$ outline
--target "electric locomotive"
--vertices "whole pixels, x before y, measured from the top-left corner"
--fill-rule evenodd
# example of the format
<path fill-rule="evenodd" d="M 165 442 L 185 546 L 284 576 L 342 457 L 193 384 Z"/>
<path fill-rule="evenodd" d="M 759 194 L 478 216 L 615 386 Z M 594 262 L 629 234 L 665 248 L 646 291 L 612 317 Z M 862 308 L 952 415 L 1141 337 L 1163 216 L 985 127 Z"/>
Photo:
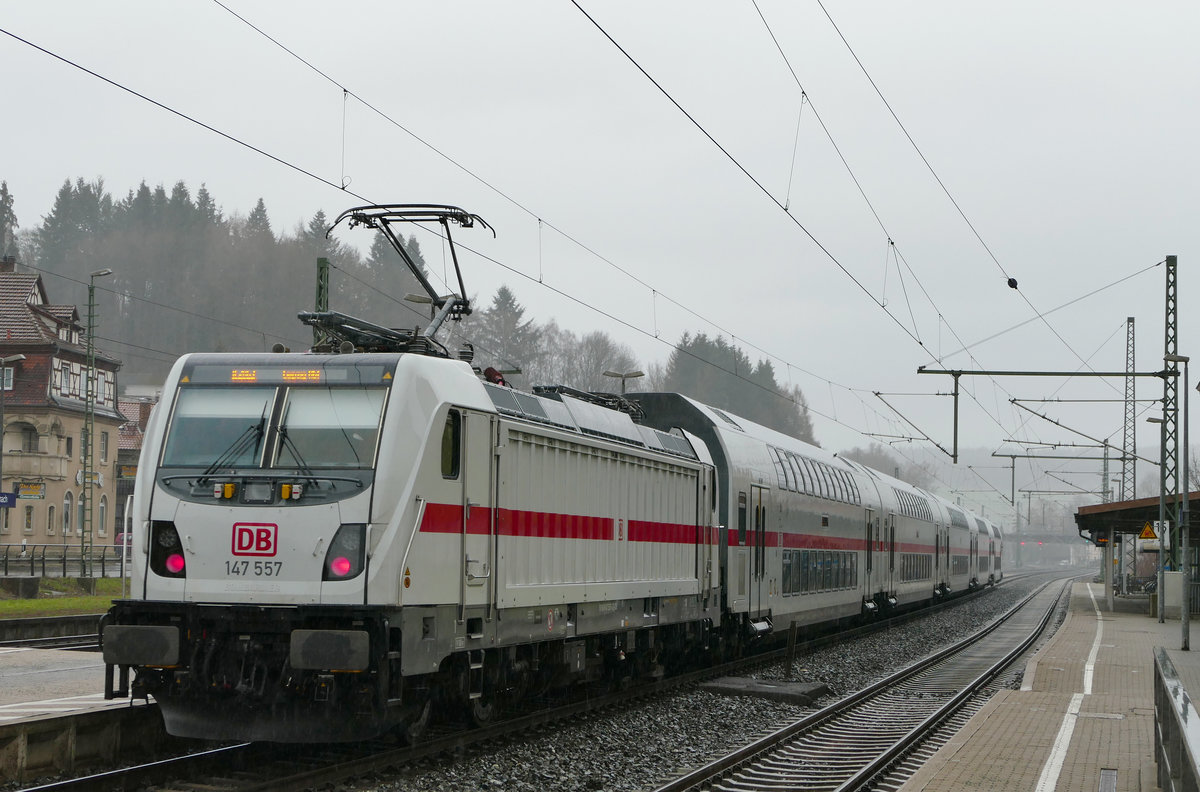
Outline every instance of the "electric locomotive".
<path fill-rule="evenodd" d="M 426 287 L 437 311 L 425 332 L 388 329 L 327 310 L 300 315 L 322 335 L 309 353 L 192 354 L 176 361 L 146 432 L 133 502 L 133 594 L 114 603 L 102 626 L 107 696 L 154 696 L 172 735 L 208 738 L 313 742 L 362 739 L 393 730 L 413 739 L 436 708 L 484 724 L 503 706 L 550 687 L 586 682 L 622 683 L 741 650 L 785 626 L 855 619 L 935 599 L 997 577 L 999 531 L 980 533 L 974 518 L 941 498 L 807 444 L 677 394 L 595 395 L 557 386 L 523 392 L 485 381 L 466 354 L 456 360 L 433 337 L 440 324 L 470 311 L 461 296 L 437 297 L 392 232 L 395 222 L 434 222 L 468 227 L 483 221 L 454 207 L 392 205 L 352 209 L 340 218 L 382 231 Z"/>

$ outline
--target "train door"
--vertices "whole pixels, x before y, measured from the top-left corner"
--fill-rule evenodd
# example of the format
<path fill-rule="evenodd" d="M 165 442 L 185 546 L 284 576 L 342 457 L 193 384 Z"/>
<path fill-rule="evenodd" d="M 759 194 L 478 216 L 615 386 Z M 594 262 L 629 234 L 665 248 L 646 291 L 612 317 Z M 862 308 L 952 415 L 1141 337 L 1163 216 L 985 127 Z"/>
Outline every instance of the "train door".
<path fill-rule="evenodd" d="M 714 470 L 710 467 L 701 468 L 697 480 L 696 505 L 696 573 L 700 586 L 703 608 L 709 607 L 710 592 L 713 588 L 713 567 L 715 562 L 714 555 L 718 541 L 713 528 L 713 510 L 715 494 Z"/>
<path fill-rule="evenodd" d="M 876 550 L 879 539 L 879 526 L 875 519 L 873 509 L 867 508 L 865 512 L 865 548 L 864 568 L 865 572 L 864 585 L 864 595 L 867 600 L 871 600 L 875 592 L 879 590 L 876 580 L 875 561 Z"/>
<path fill-rule="evenodd" d="M 895 587 L 896 575 L 896 517 L 895 513 L 888 513 L 884 528 L 886 552 L 887 557 L 886 562 L 887 569 L 884 586 L 889 595 L 893 595 L 897 592 Z"/>
<path fill-rule="evenodd" d="M 461 576 L 460 585 L 460 601 L 462 608 L 489 604 L 494 554 L 495 488 L 493 437 L 496 430 L 494 416 L 463 411 L 460 443 L 463 450 L 462 460 L 461 493 L 462 520 L 460 534 Z"/>
<path fill-rule="evenodd" d="M 978 535 L 973 529 L 970 535 L 969 558 L 969 578 L 971 586 L 977 584 L 978 580 Z"/>
<path fill-rule="evenodd" d="M 761 613 L 770 607 L 769 598 L 769 579 L 767 567 L 767 528 L 768 489 L 764 487 L 751 485 L 750 509 L 752 540 L 751 610 L 752 614 Z"/>
<path fill-rule="evenodd" d="M 752 536 L 750 532 L 750 500 L 747 492 L 739 491 L 737 495 L 735 522 L 736 533 L 730 531 L 727 552 L 727 579 L 725 583 L 728 606 L 732 612 L 743 612 L 749 609 L 748 605 L 749 601 L 751 552 L 750 543 Z"/>

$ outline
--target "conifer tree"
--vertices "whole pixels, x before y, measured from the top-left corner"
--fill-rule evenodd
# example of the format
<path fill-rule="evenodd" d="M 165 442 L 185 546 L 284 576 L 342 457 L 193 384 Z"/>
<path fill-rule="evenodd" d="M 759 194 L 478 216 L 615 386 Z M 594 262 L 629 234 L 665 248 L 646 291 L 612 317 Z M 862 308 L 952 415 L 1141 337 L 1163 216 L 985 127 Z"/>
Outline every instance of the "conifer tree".
<path fill-rule="evenodd" d="M 17 234 L 18 222 L 13 209 L 14 203 L 14 198 L 9 191 L 6 181 L 0 181 L 0 256 L 16 256 L 18 251 Z"/>

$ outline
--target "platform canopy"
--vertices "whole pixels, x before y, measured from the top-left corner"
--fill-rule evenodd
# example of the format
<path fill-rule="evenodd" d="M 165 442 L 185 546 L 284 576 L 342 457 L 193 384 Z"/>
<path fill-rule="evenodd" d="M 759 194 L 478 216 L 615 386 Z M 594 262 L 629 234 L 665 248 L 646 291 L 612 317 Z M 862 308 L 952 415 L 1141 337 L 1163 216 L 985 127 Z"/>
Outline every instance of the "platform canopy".
<path fill-rule="evenodd" d="M 1075 518 L 1080 536 L 1098 546 L 1108 545 L 1116 534 L 1142 535 L 1148 524 L 1153 527 L 1159 519 L 1159 496 L 1126 501 L 1105 503 L 1081 507 L 1076 511 Z M 1190 512 L 1194 511 L 1200 502 L 1200 491 L 1188 493 Z M 1193 522 L 1189 527 L 1189 539 L 1195 535 Z"/>

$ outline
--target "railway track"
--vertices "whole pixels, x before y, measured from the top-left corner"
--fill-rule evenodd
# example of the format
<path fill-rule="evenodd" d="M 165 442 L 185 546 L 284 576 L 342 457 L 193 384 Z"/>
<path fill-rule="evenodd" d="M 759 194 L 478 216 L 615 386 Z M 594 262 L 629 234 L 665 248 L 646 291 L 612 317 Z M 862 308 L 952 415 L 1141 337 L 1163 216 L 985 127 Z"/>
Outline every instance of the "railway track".
<path fill-rule="evenodd" d="M 574 702 L 549 706 L 537 712 L 513 717 L 482 729 L 442 728 L 424 738 L 418 745 L 409 747 L 383 741 L 359 745 L 302 746 L 259 744 L 238 744 L 35 787 L 39 790 L 181 789 L 232 790 L 290 790 L 317 787 L 413 763 L 428 757 L 485 748 L 491 742 L 523 733 L 534 733 L 586 714 L 629 705 L 637 699 L 653 697 L 718 676 L 752 673 L 785 660 L 784 649 L 635 687 L 631 690 L 599 694 L 594 691 Z M 870 631 L 891 629 L 899 623 L 985 595 L 986 590 L 952 600 L 936 608 L 919 611 L 851 631 L 821 636 L 797 646 L 801 654 Z"/>
<path fill-rule="evenodd" d="M 767 789 L 802 789 L 808 792 L 846 792 L 881 788 L 894 789 L 918 768 L 923 760 L 916 752 L 930 740 L 945 739 L 972 715 L 988 697 L 980 694 L 1033 645 L 1045 630 L 1070 586 L 1070 582 L 1060 585 L 1046 584 L 986 630 L 741 749 L 659 787 L 657 792 L 683 792 L 687 791 L 740 792 Z M 936 743 L 920 753 L 930 755 Z"/>
<path fill-rule="evenodd" d="M 30 638 L 5 641 L 0 641 L 0 649 L 17 648 L 29 648 L 86 651 L 99 651 L 100 647 L 98 633 L 78 635 Z"/>

